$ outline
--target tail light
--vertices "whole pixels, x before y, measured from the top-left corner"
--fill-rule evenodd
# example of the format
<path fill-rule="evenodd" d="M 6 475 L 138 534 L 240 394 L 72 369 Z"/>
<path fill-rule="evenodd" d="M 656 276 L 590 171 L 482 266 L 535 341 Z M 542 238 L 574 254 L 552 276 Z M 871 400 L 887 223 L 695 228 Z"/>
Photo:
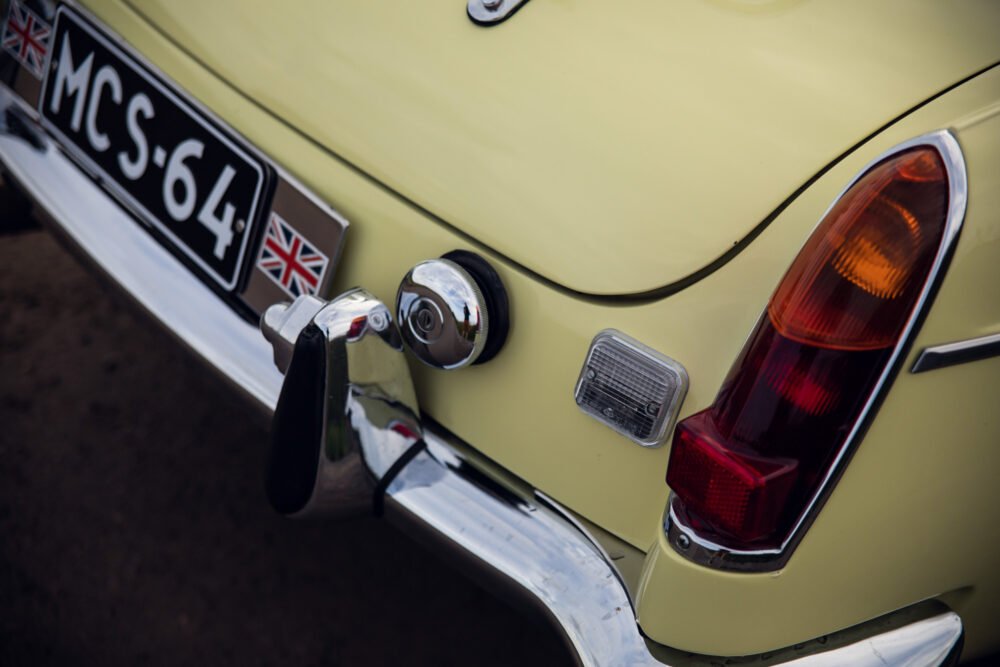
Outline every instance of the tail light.
<path fill-rule="evenodd" d="M 953 156 L 960 155 L 952 135 L 939 133 L 902 148 L 864 172 L 832 206 L 791 265 L 711 406 L 677 424 L 666 479 L 673 492 L 672 514 L 683 516 L 686 529 L 706 543 L 731 551 L 755 551 L 779 548 L 786 544 L 832 476 L 899 353 L 961 220 L 949 210 L 964 210 L 964 187 L 958 189 L 961 202 L 955 201 Z"/>

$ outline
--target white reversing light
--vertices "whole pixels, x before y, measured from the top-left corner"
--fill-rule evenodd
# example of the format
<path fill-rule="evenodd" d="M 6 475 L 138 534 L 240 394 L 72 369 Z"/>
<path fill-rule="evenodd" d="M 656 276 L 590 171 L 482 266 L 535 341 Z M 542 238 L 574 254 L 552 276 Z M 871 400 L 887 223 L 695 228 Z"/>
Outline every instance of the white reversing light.
<path fill-rule="evenodd" d="M 576 387 L 575 400 L 583 411 L 637 443 L 645 447 L 655 447 L 661 445 L 670 431 L 687 390 L 688 378 L 685 369 L 677 362 L 616 330 L 609 329 L 599 333 L 592 343 Z"/>

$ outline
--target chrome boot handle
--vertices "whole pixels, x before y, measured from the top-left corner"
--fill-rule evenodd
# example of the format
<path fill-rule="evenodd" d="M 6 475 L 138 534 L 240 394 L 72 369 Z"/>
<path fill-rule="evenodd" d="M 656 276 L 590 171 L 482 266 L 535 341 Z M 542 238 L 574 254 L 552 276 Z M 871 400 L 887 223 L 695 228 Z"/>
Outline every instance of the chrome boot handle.
<path fill-rule="evenodd" d="M 261 331 L 274 348 L 275 364 L 286 374 L 272 422 L 272 439 L 266 481 L 268 499 L 279 513 L 296 516 L 350 516 L 369 513 L 380 498 L 375 497 L 381 480 L 406 453 L 423 444 L 417 400 L 398 329 L 385 305 L 362 288 L 348 291 L 328 303 L 313 296 L 301 296 L 292 303 L 273 304 L 262 317 Z"/>

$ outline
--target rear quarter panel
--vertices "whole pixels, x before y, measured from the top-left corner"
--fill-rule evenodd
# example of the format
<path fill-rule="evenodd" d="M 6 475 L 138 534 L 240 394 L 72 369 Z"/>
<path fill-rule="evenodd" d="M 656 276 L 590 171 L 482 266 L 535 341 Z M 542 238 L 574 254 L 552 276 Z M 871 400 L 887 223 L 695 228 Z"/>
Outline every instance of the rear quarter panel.
<path fill-rule="evenodd" d="M 1000 414 L 997 397 L 1000 386 L 1000 357 L 918 374 L 908 371 L 924 347 L 1000 332 L 1000 70 L 995 69 L 946 94 L 867 143 L 832 170 L 790 206 L 748 251 L 721 271 L 743 272 L 768 255 L 777 263 L 778 236 L 797 234 L 802 241 L 843 186 L 869 161 L 901 141 L 941 128 L 951 128 L 963 149 L 968 169 L 969 200 L 965 222 L 951 263 L 928 316 L 871 427 L 817 519 L 783 571 L 756 575 L 721 573 L 694 564 L 677 555 L 660 534 L 648 557 L 638 599 L 641 627 L 657 641 L 703 653 L 738 655 L 760 652 L 844 628 L 926 598 L 942 597 L 962 615 L 967 631 L 967 656 L 997 647 L 996 617 L 1000 614 L 1000 578 L 996 564 L 1000 548 L 1000 508 L 995 495 L 1000 472 Z M 705 407 L 688 400 L 685 413 Z"/>

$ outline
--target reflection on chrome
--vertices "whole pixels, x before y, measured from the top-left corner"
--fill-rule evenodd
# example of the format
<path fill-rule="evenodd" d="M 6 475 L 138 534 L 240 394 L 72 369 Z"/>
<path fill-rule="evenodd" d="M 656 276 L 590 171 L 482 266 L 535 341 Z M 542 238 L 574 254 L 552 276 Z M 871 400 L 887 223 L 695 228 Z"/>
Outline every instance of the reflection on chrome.
<path fill-rule="evenodd" d="M 397 320 L 402 337 L 407 345 L 421 361 L 432 367 L 451 370 L 474 364 L 484 350 L 490 331 L 490 315 L 485 298 L 474 277 L 455 262 L 442 258 L 419 263 L 407 273 L 400 285 L 397 296 Z"/>
<path fill-rule="evenodd" d="M 312 296 L 300 296 L 293 304 L 273 304 L 261 319 L 261 330 L 274 347 L 276 364 L 286 367 L 286 376 L 274 415 L 267 485 L 268 497 L 279 512 L 295 516 L 347 516 L 371 513 L 376 484 L 407 450 L 422 440 L 416 397 L 399 334 L 386 307 L 365 290 L 355 289 L 326 304 Z"/>

